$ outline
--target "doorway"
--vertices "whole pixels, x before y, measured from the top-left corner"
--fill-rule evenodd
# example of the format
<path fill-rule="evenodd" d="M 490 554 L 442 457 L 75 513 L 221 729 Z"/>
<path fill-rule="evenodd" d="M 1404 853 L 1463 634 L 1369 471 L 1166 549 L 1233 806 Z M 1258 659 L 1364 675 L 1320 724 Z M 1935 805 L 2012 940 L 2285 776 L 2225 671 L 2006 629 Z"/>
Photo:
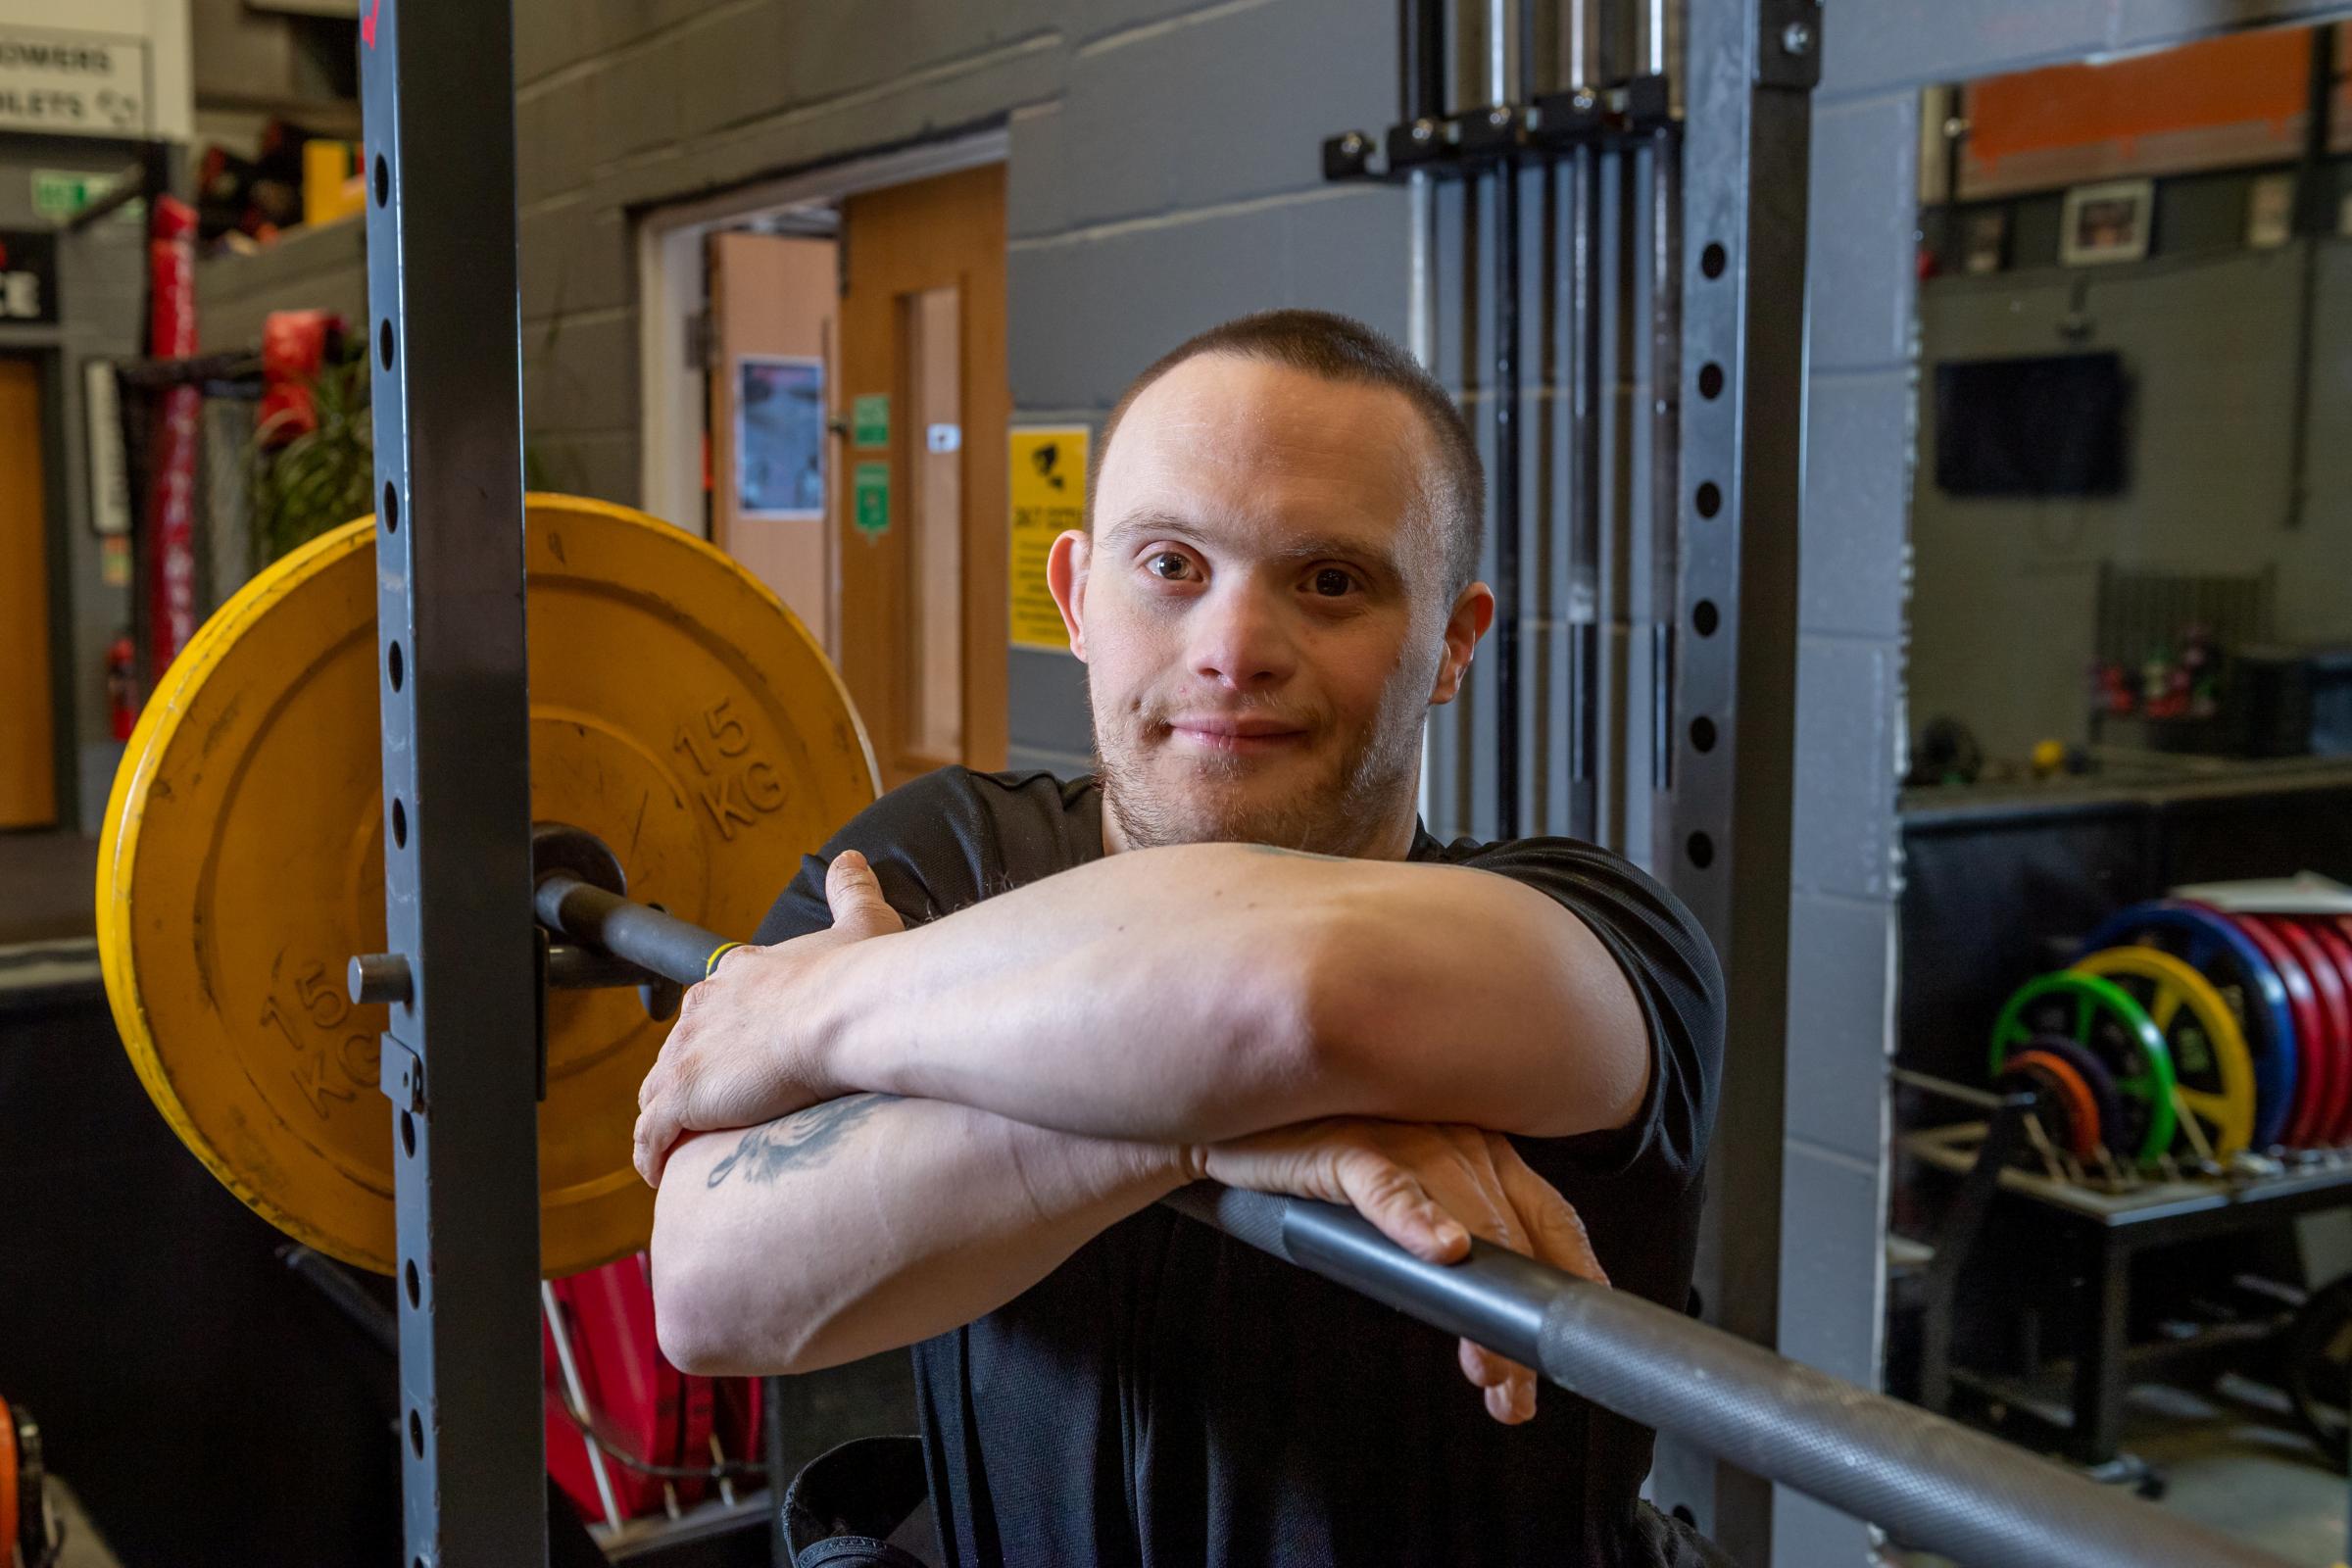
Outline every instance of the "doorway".
<path fill-rule="evenodd" d="M 31 359 L 0 356 L 0 830 L 53 826 L 57 815 L 54 690 L 52 686 L 48 513 L 43 458 L 44 423 L 41 368 Z"/>
<path fill-rule="evenodd" d="M 709 538 L 771 587 L 828 650 L 863 718 L 887 788 L 944 764 L 1003 767 L 1006 741 L 1007 507 L 1004 136 L 999 132 L 879 159 L 648 216 L 641 232 L 646 510 Z"/>

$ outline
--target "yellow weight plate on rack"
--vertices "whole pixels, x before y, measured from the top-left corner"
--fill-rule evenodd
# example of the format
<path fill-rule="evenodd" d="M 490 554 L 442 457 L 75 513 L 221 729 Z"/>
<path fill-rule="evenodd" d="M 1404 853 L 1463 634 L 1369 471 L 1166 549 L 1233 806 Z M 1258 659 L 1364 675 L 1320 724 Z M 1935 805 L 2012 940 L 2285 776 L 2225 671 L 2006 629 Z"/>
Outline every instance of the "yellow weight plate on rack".
<path fill-rule="evenodd" d="M 2177 1079 L 2176 1098 L 2202 1124 L 2217 1158 L 2225 1159 L 2250 1146 L 2256 1114 L 2255 1068 L 2241 1027 L 2218 989 L 2187 961 L 2153 947 L 2124 946 L 2091 953 L 2071 967 L 2116 983 L 2143 1006 L 2171 1049 Z"/>
<path fill-rule="evenodd" d="M 349 1263 L 388 1273 L 395 1257 L 391 1105 L 376 1089 L 385 1007 L 353 1005 L 345 995 L 347 959 L 384 949 L 378 683 L 399 678 L 378 660 L 372 518 L 316 539 L 261 574 L 212 617 L 161 680 L 129 744 L 110 799 L 96 890 L 102 968 L 118 1026 L 142 1082 L 176 1133 L 224 1185 L 280 1230 Z M 821 649 L 772 593 L 717 550 L 647 515 L 600 503 L 536 493 L 526 499 L 532 813 L 596 833 L 621 859 L 631 895 L 716 931 L 751 931 L 807 854 L 875 797 L 877 772 L 860 723 Z M 565 1275 L 641 1248 L 651 1229 L 652 1198 L 629 1164 L 637 1090 L 665 1034 L 627 990 L 555 992 L 548 1001 L 548 1094 L 540 1114 L 543 1271 Z M 526 886 L 480 889 L 531 920 Z"/>

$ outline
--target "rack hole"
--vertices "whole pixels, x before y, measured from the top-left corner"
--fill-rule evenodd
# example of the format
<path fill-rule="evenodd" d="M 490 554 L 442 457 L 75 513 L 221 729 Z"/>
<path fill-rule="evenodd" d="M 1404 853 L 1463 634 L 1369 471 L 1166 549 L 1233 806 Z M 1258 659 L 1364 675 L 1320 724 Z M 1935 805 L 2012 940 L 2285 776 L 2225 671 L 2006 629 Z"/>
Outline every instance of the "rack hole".
<path fill-rule="evenodd" d="M 1709 717 L 1702 715 L 1692 719 L 1689 731 L 1691 745 L 1696 752 L 1703 754 L 1710 752 L 1716 744 L 1717 732 L 1714 721 Z"/>
<path fill-rule="evenodd" d="M 400 520 L 400 512 L 397 488 L 393 482 L 385 481 L 381 514 L 386 533 L 397 533 Z"/>
<path fill-rule="evenodd" d="M 419 1272 L 415 1261 L 411 1259 L 405 1265 L 404 1274 L 406 1290 L 409 1301 L 413 1308 L 420 1305 L 421 1293 Z"/>
<path fill-rule="evenodd" d="M 404 658 L 401 645 L 395 640 L 389 646 L 387 654 L 388 676 L 392 690 L 396 693 L 401 692 L 404 681 Z"/>
<path fill-rule="evenodd" d="M 392 367 L 394 358 L 395 346 L 393 326 L 387 318 L 379 326 L 379 358 L 382 368 L 388 371 Z"/>
<path fill-rule="evenodd" d="M 1728 265 L 1728 257 L 1724 247 L 1719 243 L 1710 242 L 1703 250 L 1701 256 L 1701 269 L 1703 276 L 1710 280 L 1720 278 Z"/>
<path fill-rule="evenodd" d="M 391 823 L 395 849 L 405 849 L 407 829 L 405 807 L 402 801 L 396 797 L 391 806 Z"/>
<path fill-rule="evenodd" d="M 1693 608 L 1692 620 L 1694 628 L 1701 637 L 1712 636 L 1719 624 L 1719 612 L 1712 600 L 1699 600 Z"/>
<path fill-rule="evenodd" d="M 1722 493 L 1720 488 L 1713 480 L 1700 483 L 1695 493 L 1695 505 L 1700 517 L 1712 518 L 1719 514 L 1722 504 Z"/>
<path fill-rule="evenodd" d="M 416 1152 L 416 1129 L 413 1114 L 404 1108 L 399 1115 L 400 1134 L 404 1154 L 413 1157 Z"/>
<path fill-rule="evenodd" d="M 380 207 L 388 205 L 389 179 L 388 163 L 383 155 L 378 154 L 373 161 L 373 185 L 376 204 Z"/>
<path fill-rule="evenodd" d="M 1721 396 L 1726 380 L 1723 368 L 1718 364 L 1710 362 L 1701 368 L 1697 382 L 1702 398 L 1712 400 Z"/>
<path fill-rule="evenodd" d="M 1691 832 L 1687 841 L 1687 853 L 1692 864 L 1701 870 L 1710 866 L 1714 858 L 1714 847 L 1711 838 L 1706 832 Z"/>
<path fill-rule="evenodd" d="M 416 1457 L 421 1458 L 424 1451 L 424 1436 L 420 1415 L 413 1408 L 409 1414 L 408 1425 L 411 1447 Z"/>

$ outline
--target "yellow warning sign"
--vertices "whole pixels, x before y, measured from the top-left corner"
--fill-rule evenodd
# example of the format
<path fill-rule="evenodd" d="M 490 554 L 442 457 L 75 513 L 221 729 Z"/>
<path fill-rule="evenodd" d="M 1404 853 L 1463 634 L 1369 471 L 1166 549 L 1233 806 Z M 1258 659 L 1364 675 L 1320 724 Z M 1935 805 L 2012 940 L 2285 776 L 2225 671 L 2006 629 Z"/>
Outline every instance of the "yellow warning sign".
<path fill-rule="evenodd" d="M 1085 426 L 1033 426 L 1012 428 L 1009 439 L 1010 537 L 1009 564 L 1010 643 L 1014 646 L 1067 651 L 1067 631 L 1048 586 L 1047 567 L 1051 547 L 1059 533 L 1083 526 L 1091 431 Z"/>

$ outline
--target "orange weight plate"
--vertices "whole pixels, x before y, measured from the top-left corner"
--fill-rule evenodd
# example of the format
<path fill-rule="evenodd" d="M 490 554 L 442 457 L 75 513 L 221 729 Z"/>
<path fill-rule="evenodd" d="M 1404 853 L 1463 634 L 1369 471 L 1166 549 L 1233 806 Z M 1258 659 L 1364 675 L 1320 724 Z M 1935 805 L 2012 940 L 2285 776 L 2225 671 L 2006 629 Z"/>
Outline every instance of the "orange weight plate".
<path fill-rule="evenodd" d="M 373 524 L 367 518 L 313 541 L 262 573 L 215 615 L 165 674 L 133 734 L 110 800 L 97 882 L 101 961 L 117 1023 L 144 1085 L 179 1137 L 238 1197 L 284 1232 L 345 1261 L 388 1273 L 394 1260 L 392 1109 L 376 1088 L 384 1007 L 353 1005 L 344 994 L 347 959 L 384 948 L 378 687 Z M 860 724 L 823 652 L 774 595 L 716 550 L 650 516 L 602 503 L 533 494 L 526 521 L 533 816 L 592 831 L 620 858 L 632 895 L 716 931 L 750 933 L 808 853 L 875 797 L 875 766 Z M 637 1091 L 667 1028 L 645 1017 L 633 990 L 557 992 L 549 1001 L 549 1094 L 541 1109 L 542 1264 L 547 1275 L 571 1274 L 640 1248 L 651 1230 L 652 1197 L 629 1165 Z M 528 922 L 527 889 L 483 887 Z"/>

